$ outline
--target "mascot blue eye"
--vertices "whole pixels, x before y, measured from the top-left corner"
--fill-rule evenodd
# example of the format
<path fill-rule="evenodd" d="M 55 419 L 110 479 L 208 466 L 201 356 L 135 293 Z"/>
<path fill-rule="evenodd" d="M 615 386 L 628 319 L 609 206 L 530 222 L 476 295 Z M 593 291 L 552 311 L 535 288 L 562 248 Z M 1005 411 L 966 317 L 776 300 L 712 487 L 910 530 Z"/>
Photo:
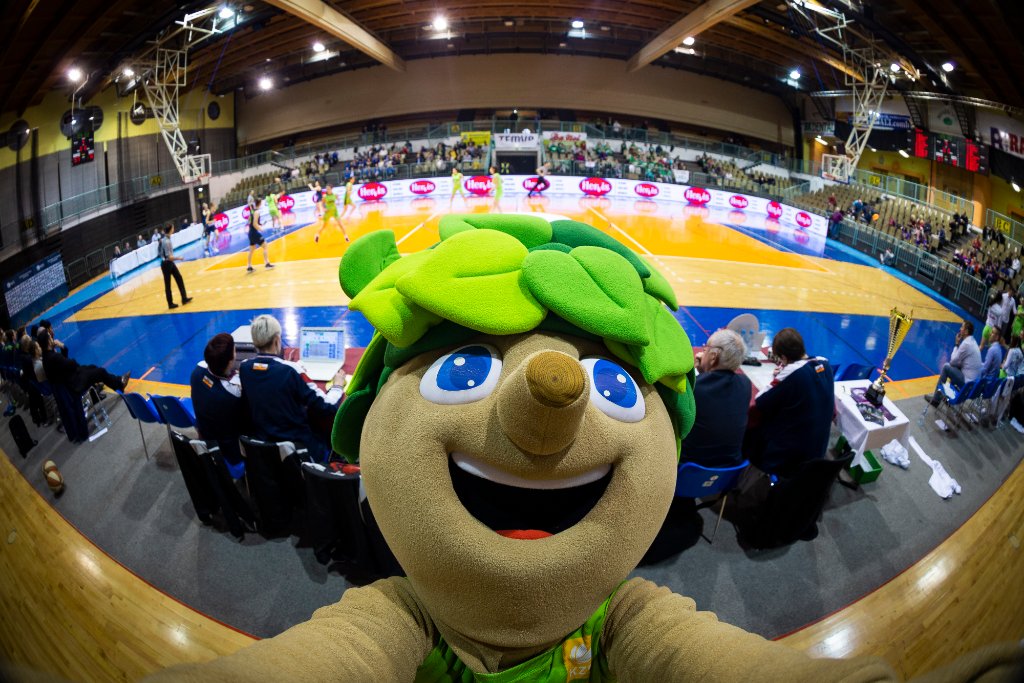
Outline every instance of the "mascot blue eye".
<path fill-rule="evenodd" d="M 627 371 L 615 362 L 601 358 L 585 358 L 580 361 L 590 377 L 590 401 L 603 412 L 616 420 L 627 422 L 636 422 L 644 419 L 646 406 L 636 383 Z"/>
<path fill-rule="evenodd" d="M 426 399 L 437 404 L 460 404 L 473 402 L 488 396 L 496 387 L 501 370 L 502 364 L 498 351 L 492 346 L 481 344 L 475 344 L 458 349 L 437 359 L 430 367 L 422 379 L 420 385 L 420 393 Z"/>

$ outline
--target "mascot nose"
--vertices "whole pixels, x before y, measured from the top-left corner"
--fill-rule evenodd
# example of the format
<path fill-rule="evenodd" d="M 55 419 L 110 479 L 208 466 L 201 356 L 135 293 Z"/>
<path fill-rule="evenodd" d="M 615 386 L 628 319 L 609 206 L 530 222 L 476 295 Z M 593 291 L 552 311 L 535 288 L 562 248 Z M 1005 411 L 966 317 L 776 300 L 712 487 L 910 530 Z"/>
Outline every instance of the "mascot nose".
<path fill-rule="evenodd" d="M 587 378 L 578 360 L 566 354 L 555 351 L 542 351 L 530 357 L 506 379 L 499 391 L 498 400 L 498 417 L 503 430 L 509 439 L 523 450 L 535 455 L 549 455 L 565 449 L 575 439 L 583 420 L 588 397 Z"/>

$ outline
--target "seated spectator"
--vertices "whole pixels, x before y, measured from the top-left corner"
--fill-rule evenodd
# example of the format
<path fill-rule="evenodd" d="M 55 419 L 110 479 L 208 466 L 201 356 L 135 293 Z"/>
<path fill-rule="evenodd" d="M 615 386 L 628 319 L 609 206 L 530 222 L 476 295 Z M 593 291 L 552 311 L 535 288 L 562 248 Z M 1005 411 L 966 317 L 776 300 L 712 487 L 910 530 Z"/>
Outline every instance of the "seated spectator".
<path fill-rule="evenodd" d="M 991 331 L 985 353 L 983 362 L 980 373 L 980 377 L 986 379 L 997 377 L 1003 363 L 1004 351 L 1002 344 L 1001 331 L 997 328 Z"/>
<path fill-rule="evenodd" d="M 681 459 L 707 467 L 723 468 L 737 465 L 743 462 L 742 445 L 751 398 L 751 383 L 745 375 L 736 372 L 745 356 L 746 349 L 742 339 L 735 331 L 724 329 L 712 334 L 703 352 L 697 355 L 697 367 L 700 372 L 694 385 L 694 399 L 700 407 L 693 427 L 681 446 Z"/>
<path fill-rule="evenodd" d="M 146 246 L 148 243 L 144 236 L 140 233 L 138 236 L 136 244 L 136 249 L 140 249 Z"/>
<path fill-rule="evenodd" d="M 36 386 L 36 377 L 33 362 L 33 340 L 26 334 L 20 338 L 18 350 L 14 357 L 19 373 L 16 381 L 28 397 L 29 401 L 30 414 L 35 425 L 39 426 L 49 422 L 43 398 Z"/>
<path fill-rule="evenodd" d="M 780 363 L 775 379 L 757 395 L 755 401 L 760 421 L 757 427 L 748 431 L 744 443 L 744 451 L 755 466 L 767 473 L 790 477 L 803 463 L 826 456 L 834 408 L 833 377 L 828 361 L 823 357 L 808 358 L 801 335 L 794 328 L 784 328 L 775 335 L 771 350 Z"/>
<path fill-rule="evenodd" d="M 956 336 L 954 348 L 948 363 L 944 364 L 933 396 L 929 400 L 933 406 L 937 406 L 941 400 L 942 394 L 942 387 L 948 380 L 958 391 L 967 383 L 978 379 L 982 366 L 981 354 L 976 341 L 973 337 L 973 324 L 966 320 L 962 325 Z"/>
<path fill-rule="evenodd" d="M 315 460 L 324 460 L 329 454 L 329 427 L 319 428 L 314 426 L 332 419 L 342 397 L 345 378 L 344 372 L 340 369 L 333 379 L 333 386 L 326 394 L 304 376 L 302 364 L 283 360 L 280 322 L 270 315 L 260 315 L 252 321 L 251 337 L 259 355 L 242 363 L 239 372 L 242 388 L 247 400 L 252 426 L 251 436 L 265 441 L 288 441 L 305 446 Z"/>
<path fill-rule="evenodd" d="M 204 358 L 192 372 L 190 384 L 197 429 L 201 439 L 217 441 L 226 459 L 233 464 L 237 464 L 241 458 L 238 446 L 238 436 L 250 433 L 249 409 L 242 395 L 242 389 L 239 377 L 232 367 L 235 359 L 235 344 L 230 334 L 220 333 L 210 339 L 204 350 Z"/>
<path fill-rule="evenodd" d="M 49 332 L 41 327 L 37 333 L 37 341 L 40 347 L 45 374 L 51 383 L 65 386 L 74 394 L 81 395 L 95 384 L 103 384 L 116 391 L 123 391 L 131 377 L 128 371 L 119 377 L 98 366 L 90 365 L 80 365 L 74 360 L 61 355 L 53 346 L 54 342 Z"/>
<path fill-rule="evenodd" d="M 1024 369 L 1024 353 L 1021 349 L 1021 338 L 1019 334 L 1015 334 L 1011 337 L 1009 347 L 1002 365 L 1003 376 L 1008 377 L 1015 377 L 1021 374 Z"/>

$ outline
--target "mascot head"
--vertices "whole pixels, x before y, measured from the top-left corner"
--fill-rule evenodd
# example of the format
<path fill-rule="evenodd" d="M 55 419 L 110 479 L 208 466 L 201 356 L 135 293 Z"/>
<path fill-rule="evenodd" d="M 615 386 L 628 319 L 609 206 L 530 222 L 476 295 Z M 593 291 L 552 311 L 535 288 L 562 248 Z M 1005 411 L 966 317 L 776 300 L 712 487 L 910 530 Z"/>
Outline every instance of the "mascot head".
<path fill-rule="evenodd" d="M 352 245 L 341 261 L 339 276 L 352 310 L 361 311 L 377 331 L 352 378 L 333 430 L 334 450 L 361 464 L 368 499 L 383 534 L 442 634 L 509 650 L 537 648 L 557 641 L 578 627 L 635 567 L 657 534 L 672 500 L 679 443 L 693 423 L 693 352 L 688 337 L 667 307 L 677 308 L 673 289 L 651 264 L 602 231 L 582 223 L 534 215 L 450 215 L 440 221 L 441 242 L 430 249 L 401 257 L 392 231 L 371 232 Z"/>

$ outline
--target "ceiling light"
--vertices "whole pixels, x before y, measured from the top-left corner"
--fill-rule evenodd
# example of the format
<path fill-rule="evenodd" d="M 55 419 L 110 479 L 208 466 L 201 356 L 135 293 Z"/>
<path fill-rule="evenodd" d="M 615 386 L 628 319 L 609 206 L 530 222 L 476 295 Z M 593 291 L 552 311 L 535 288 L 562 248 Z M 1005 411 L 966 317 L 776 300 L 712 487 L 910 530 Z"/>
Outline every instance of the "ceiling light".
<path fill-rule="evenodd" d="M 870 147 L 870 151 L 873 152 L 877 152 L 877 150 L 874 146 Z"/>
<path fill-rule="evenodd" d="M 898 72 L 902 69 L 901 68 L 900 64 L 893 62 L 890 66 L 891 71 L 894 73 Z"/>
<path fill-rule="evenodd" d="M 508 27 L 512 27 L 515 23 L 514 20 L 510 19 L 505 19 L 503 22 L 504 26 Z"/>
<path fill-rule="evenodd" d="M 432 27 L 437 31 L 445 31 L 448 27 L 448 22 L 446 18 L 440 15 L 434 18 L 432 23 Z"/>
<path fill-rule="evenodd" d="M 816 142 L 823 145 L 827 145 L 827 143 L 825 139 L 824 139 L 819 135 L 814 138 Z"/>
<path fill-rule="evenodd" d="M 909 158 L 910 155 L 903 149 L 900 149 L 898 152 L 901 156 L 905 158 Z"/>
<path fill-rule="evenodd" d="M 258 84 L 260 89 L 265 91 L 271 89 L 273 85 L 272 80 L 268 77 L 265 76 L 260 78 Z"/>
<path fill-rule="evenodd" d="M 313 50 L 318 53 L 322 52 L 325 50 L 325 46 L 320 42 L 318 41 L 313 44 Z"/>
<path fill-rule="evenodd" d="M 559 45 L 559 47 L 564 48 L 568 45 L 567 44 L 566 42 L 560 42 Z"/>
<path fill-rule="evenodd" d="M 695 39 L 691 36 L 687 36 L 683 41 L 683 45 L 687 46 L 691 46 L 695 43 Z"/>
<path fill-rule="evenodd" d="M 90 116 L 88 120 L 90 121 L 94 121 L 94 116 Z"/>
<path fill-rule="evenodd" d="M 673 52 L 680 54 L 692 55 L 696 55 L 696 51 L 692 48 L 684 47 L 675 47 Z"/>
<path fill-rule="evenodd" d="M 1019 192 L 1022 190 L 1021 189 L 1018 183 L 1014 181 L 1011 181 L 1011 185 L 1015 192 Z"/>
<path fill-rule="evenodd" d="M 946 73 L 953 71 L 956 65 L 950 61 L 942 63 L 941 67 Z"/>
<path fill-rule="evenodd" d="M 607 25 L 601 25 L 600 28 L 603 31 L 610 31 L 610 29 L 611 27 Z"/>
<path fill-rule="evenodd" d="M 73 82 L 79 82 L 82 78 L 82 72 L 79 68 L 75 67 L 71 67 L 67 72 L 67 78 Z"/>
<path fill-rule="evenodd" d="M 789 74 L 790 79 L 794 80 L 798 80 L 801 76 L 801 73 L 799 69 L 793 69 Z"/>
<path fill-rule="evenodd" d="M 228 6 L 225 6 L 220 9 L 219 16 L 222 19 L 229 19 L 234 15 L 234 11 Z"/>
<path fill-rule="evenodd" d="M 129 67 L 128 67 L 123 70 L 123 75 L 130 78 L 134 76 L 135 72 Z"/>
<path fill-rule="evenodd" d="M 571 23 L 571 27 L 578 30 L 583 28 L 585 23 L 581 20 L 576 19 L 578 20 L 573 20 Z"/>
<path fill-rule="evenodd" d="M 454 43 L 449 42 L 447 45 L 447 48 L 452 49 L 450 48 L 454 48 Z"/>
<path fill-rule="evenodd" d="M 77 124 L 77 120 L 76 118 L 72 118 L 70 122 L 72 124 L 70 125 L 74 125 Z"/>

